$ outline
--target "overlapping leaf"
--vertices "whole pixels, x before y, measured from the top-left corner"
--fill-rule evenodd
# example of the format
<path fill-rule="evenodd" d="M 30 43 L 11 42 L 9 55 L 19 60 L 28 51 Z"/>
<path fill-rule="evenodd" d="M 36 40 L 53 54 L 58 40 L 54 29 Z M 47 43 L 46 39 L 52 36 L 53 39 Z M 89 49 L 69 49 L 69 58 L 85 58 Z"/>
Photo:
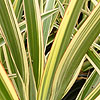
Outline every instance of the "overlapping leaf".
<path fill-rule="evenodd" d="M 43 38 L 42 25 L 40 13 L 39 8 L 38 1 L 36 0 L 24 0 L 25 12 L 26 22 L 27 26 L 28 44 L 28 48 L 30 59 L 30 63 L 33 67 L 33 71 L 37 87 L 38 89 L 38 87 L 42 73 L 43 73 L 44 63 L 44 55 L 43 42 Z"/>
<path fill-rule="evenodd" d="M 43 21 L 43 30 L 44 44 L 44 48 L 46 48 L 46 45 L 49 33 L 51 23 L 52 17 L 49 17 L 49 18 Z M 54 6 L 55 0 L 47 0 L 45 7 L 44 12 L 54 9 Z"/>
<path fill-rule="evenodd" d="M 0 99 L 3 100 L 19 100 L 19 99 L 13 86 L 10 79 L 8 78 L 7 74 L 4 69 L 1 63 L 0 64 Z"/>
<path fill-rule="evenodd" d="M 29 76 L 28 67 L 28 63 L 26 55 L 26 53 L 23 40 L 21 34 L 20 30 L 18 26 L 18 25 L 13 9 L 12 5 L 10 0 L 0 0 L 0 22 L 1 26 L 0 29 L 3 31 L 1 32 L 4 39 L 11 53 L 11 58 L 12 56 L 13 61 L 17 68 L 17 73 L 19 73 L 20 81 L 22 82 L 25 92 L 24 90 L 24 95 L 25 93 L 27 100 L 28 98 L 28 92 Z"/>
<path fill-rule="evenodd" d="M 54 76 L 58 65 L 60 60 L 61 60 L 62 56 L 64 53 L 70 41 L 70 38 L 75 24 L 79 14 L 84 1 L 85 0 L 72 0 L 67 10 L 60 26 L 55 39 L 51 50 L 50 53 L 49 57 L 48 58 L 46 66 L 43 77 L 42 82 L 40 87 L 39 96 L 39 100 L 49 100 L 50 98 L 51 88 Z"/>
<path fill-rule="evenodd" d="M 86 96 L 87 97 L 89 94 L 90 93 L 94 90 L 92 89 L 95 89 L 98 84 L 99 82 L 100 84 L 100 77 L 98 73 L 97 74 L 96 70 L 94 70 L 86 81 L 79 93 L 76 99 L 77 100 L 84 100 Z"/>
<path fill-rule="evenodd" d="M 53 83 L 52 89 L 51 100 L 60 100 L 60 99 L 62 96 L 64 92 L 64 91 L 70 82 L 73 76 L 75 71 L 79 64 L 81 60 L 90 46 L 98 35 L 99 35 L 100 31 L 99 26 L 100 28 L 100 2 L 96 7 L 92 13 L 82 26 L 76 34 L 75 36 L 69 45 L 62 59 L 61 60 L 57 70 L 55 76 Z M 90 39 L 91 37 L 91 40 L 89 40 Z M 89 41 L 88 43 L 88 39 Z"/>

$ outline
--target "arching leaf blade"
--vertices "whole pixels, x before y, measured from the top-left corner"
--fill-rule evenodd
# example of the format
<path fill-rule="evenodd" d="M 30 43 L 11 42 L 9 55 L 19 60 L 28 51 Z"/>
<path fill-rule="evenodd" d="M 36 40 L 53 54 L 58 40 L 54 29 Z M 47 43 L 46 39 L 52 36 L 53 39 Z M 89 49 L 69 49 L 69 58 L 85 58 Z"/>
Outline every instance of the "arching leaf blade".
<path fill-rule="evenodd" d="M 26 54 L 24 43 L 22 38 L 20 30 L 18 26 L 18 25 L 13 9 L 12 5 L 10 0 L 0 0 L 0 21 L 1 27 L 0 25 L 0 30 L 2 30 L 2 33 L 1 31 L 2 36 L 4 39 L 11 53 L 11 56 L 14 62 L 17 67 L 19 73 L 22 79 L 23 83 L 24 85 L 25 83 L 25 93 L 27 96 L 27 100 L 28 98 L 28 92 L 29 76 L 28 67 L 28 63 L 27 59 Z"/>
<path fill-rule="evenodd" d="M 3 100 L 9 100 L 7 99 L 12 100 L 19 100 L 19 99 L 14 88 L 10 79 L 8 78 L 7 74 L 4 69 L 1 63 L 0 64 L 0 99 Z"/>
<path fill-rule="evenodd" d="M 71 35 L 74 28 L 74 26 L 78 18 L 78 16 L 82 7 L 82 6 L 84 2 L 84 0 L 71 0 L 71 2 L 67 10 L 60 26 L 54 41 L 47 61 L 44 73 L 41 83 L 39 94 L 39 100 L 49 100 L 51 91 L 51 88 L 54 76 L 58 65 L 66 49 L 69 44 Z M 75 20 L 72 20 L 73 19 Z"/>
<path fill-rule="evenodd" d="M 96 70 L 94 70 L 86 81 L 79 93 L 76 99 L 77 100 L 81 100 L 88 96 L 89 94 L 90 93 L 91 93 L 96 86 L 97 86 L 100 81 L 100 77 L 98 73 L 97 74 Z"/>
<path fill-rule="evenodd" d="M 92 13 L 82 26 L 76 34 L 71 42 L 68 47 L 60 62 L 60 63 L 55 74 L 55 77 L 53 83 L 52 89 L 51 100 L 60 100 L 60 99 L 62 96 L 65 90 L 72 78 L 74 73 L 83 57 L 89 48 L 92 44 L 93 42 L 99 34 L 100 32 L 100 27 L 99 29 L 100 25 L 100 2 L 97 7 L 94 9 Z M 92 38 L 91 39 L 91 40 L 88 39 Z M 65 80 L 66 79 L 68 80 Z"/>

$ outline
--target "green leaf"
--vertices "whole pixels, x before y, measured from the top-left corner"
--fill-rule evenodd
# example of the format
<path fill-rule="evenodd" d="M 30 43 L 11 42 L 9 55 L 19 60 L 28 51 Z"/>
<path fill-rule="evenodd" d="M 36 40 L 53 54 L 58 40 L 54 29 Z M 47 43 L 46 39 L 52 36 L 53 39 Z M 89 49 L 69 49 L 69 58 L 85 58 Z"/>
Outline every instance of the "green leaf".
<path fill-rule="evenodd" d="M 11 57 L 11 55 L 9 51 L 9 50 L 5 44 L 2 48 L 3 48 L 4 57 L 5 59 L 8 71 L 9 74 L 13 74 L 16 73 L 16 78 L 14 79 L 12 79 L 13 84 L 15 88 L 20 99 L 25 100 L 26 96 L 25 91 L 25 85 L 24 85 L 21 77 L 19 73 L 18 74 L 18 70 Z"/>
<path fill-rule="evenodd" d="M 30 80 L 29 85 L 29 100 L 37 100 L 37 92 L 35 80 L 34 75 L 32 68 L 32 66 L 30 66 L 29 69 L 30 77 L 29 75 Z"/>
<path fill-rule="evenodd" d="M 26 31 L 26 22 L 25 21 L 23 21 L 19 23 L 19 28 L 20 28 L 21 33 L 23 33 L 24 31 Z M 0 36 L 0 47 L 3 46 L 5 43 L 4 39 L 2 38 L 2 36 Z M 0 30 L 0 31 L 2 31 Z M 0 32 L 0 33 L 2 33 Z"/>
<path fill-rule="evenodd" d="M 28 92 L 29 76 L 28 67 L 28 63 L 26 55 L 26 53 L 23 40 L 21 34 L 20 30 L 18 26 L 18 25 L 13 9 L 12 5 L 10 0 L 0 0 L 0 22 L 1 26 L 0 29 L 3 30 L 1 33 L 4 39 L 5 40 L 8 47 L 11 53 L 12 57 L 13 60 L 17 68 L 18 72 L 20 75 L 22 79 L 23 83 L 25 86 L 25 93 L 28 97 Z"/>
<path fill-rule="evenodd" d="M 8 74 L 8 76 L 11 80 L 12 79 L 17 77 L 16 74 Z"/>
<path fill-rule="evenodd" d="M 50 31 L 51 33 L 51 29 L 52 30 L 55 23 L 58 15 L 60 13 L 57 13 L 53 15 L 52 18 L 51 22 Z M 69 3 L 69 0 L 58 0 L 62 3 L 60 4 L 62 4 L 66 3 L 64 2 Z M 56 5 L 55 8 L 58 8 L 60 6 Z M 68 6 L 68 5 L 67 4 L 67 6 Z"/>
<path fill-rule="evenodd" d="M 98 43 L 93 43 L 92 46 L 98 49 L 99 51 L 100 49 L 100 45 L 96 44 Z"/>
<path fill-rule="evenodd" d="M 21 33 L 23 33 L 24 31 L 26 31 L 26 22 L 25 21 L 22 21 L 21 23 L 19 23 L 19 28 L 20 28 Z M 3 46 L 5 43 L 4 39 L 2 38 L 2 36 L 0 36 L 0 47 Z M 2 31 L 0 30 L 0 31 Z M 2 33 L 0 32 L 0 33 Z"/>
<path fill-rule="evenodd" d="M 26 21 L 23 21 L 19 23 L 19 27 L 22 34 L 25 30 L 26 32 Z"/>
<path fill-rule="evenodd" d="M 61 0 L 57 0 L 59 7 L 60 12 L 62 17 L 63 18 L 65 11 L 65 10 L 61 2 L 59 1 Z"/>
<path fill-rule="evenodd" d="M 35 78 L 37 89 L 39 84 L 40 83 L 40 79 L 42 75 L 44 67 L 44 57 L 43 38 L 42 26 L 41 17 L 39 11 L 40 13 L 39 9 L 38 2 L 37 0 L 24 0 L 25 11 L 26 19 L 26 23 L 28 34 L 27 33 L 28 37 L 28 47 L 30 62 L 32 63 L 34 76 Z"/>
<path fill-rule="evenodd" d="M 42 20 L 46 19 L 57 12 L 58 12 L 58 8 L 51 10 L 46 12 L 42 14 L 41 13 L 41 18 Z M 26 31 L 26 21 L 23 21 L 19 23 L 19 26 L 21 33 L 25 31 Z"/>
<path fill-rule="evenodd" d="M 58 12 L 58 8 L 52 10 L 50 10 L 46 12 L 45 12 L 42 14 L 41 15 L 42 20 L 44 20 L 48 18 L 57 12 Z"/>
<path fill-rule="evenodd" d="M 100 31 L 100 5 L 99 3 L 97 7 L 96 7 L 88 18 L 76 34 L 72 40 L 63 56 L 57 69 L 55 75 L 53 82 L 51 97 L 51 100 L 60 100 L 60 99 L 64 93 L 65 89 L 68 87 L 69 83 L 71 80 L 79 64 L 86 52 L 89 48 L 98 35 L 99 35 Z M 49 77 L 48 79 L 50 79 Z"/>
<path fill-rule="evenodd" d="M 22 1 L 24 0 L 15 0 L 13 6 L 16 17 L 18 17 L 18 14 L 20 10 L 20 8 L 22 4 Z"/>
<path fill-rule="evenodd" d="M 88 60 L 92 65 L 98 73 L 100 76 L 100 57 L 93 49 L 93 52 L 89 50 L 88 51 L 86 57 Z"/>
<path fill-rule="evenodd" d="M 92 68 L 93 68 L 93 67 L 87 59 L 83 64 L 82 69 L 80 69 L 84 72 L 87 71 Z"/>
<path fill-rule="evenodd" d="M 85 16 L 82 20 L 77 26 L 77 29 L 79 29 L 86 20 L 87 18 L 87 16 Z"/>
<path fill-rule="evenodd" d="M 6 65 L 5 67 L 6 63 L 5 65 L 5 60 L 3 52 L 2 47 L 0 47 L 0 61 L 3 65 L 6 70 Z"/>
<path fill-rule="evenodd" d="M 53 16 L 50 17 L 47 19 L 43 21 L 43 30 L 44 44 L 44 48 L 46 48 L 46 45 L 48 38 L 50 28 L 52 17 Z M 46 12 L 55 8 L 54 7 L 55 0 L 47 0 L 45 7 L 44 12 Z"/>
<path fill-rule="evenodd" d="M 5 44 L 4 40 L 0 35 L 0 47 L 4 45 Z"/>
<path fill-rule="evenodd" d="M 40 12 L 43 13 L 43 1 L 45 0 L 38 0 L 40 9 Z"/>
<path fill-rule="evenodd" d="M 48 45 L 53 42 L 56 34 L 51 34 L 48 38 L 47 45 Z"/>
<path fill-rule="evenodd" d="M 17 18 L 18 23 L 21 22 L 22 18 L 23 10 L 23 3 L 21 3 L 20 7 Z"/>
<path fill-rule="evenodd" d="M 96 87 L 84 100 L 95 100 L 97 97 L 98 96 L 100 95 L 100 82 Z"/>
<path fill-rule="evenodd" d="M 98 73 L 97 74 L 96 70 L 94 70 L 86 81 L 79 93 L 76 99 L 77 100 L 84 100 L 84 98 L 88 96 L 93 90 L 94 89 L 95 89 L 98 84 L 99 82 L 100 84 L 100 77 Z"/>
<path fill-rule="evenodd" d="M 90 13 L 83 9 L 82 8 L 81 12 L 86 15 L 89 16 L 90 14 Z"/>
<path fill-rule="evenodd" d="M 80 12 L 82 6 L 84 2 L 84 0 L 71 0 L 70 4 L 67 10 L 60 26 L 56 36 L 52 47 L 50 53 L 46 64 L 44 73 L 41 84 L 39 94 L 39 100 L 49 100 L 50 98 L 51 88 L 55 74 L 57 67 L 66 49 L 69 44 L 71 35 L 74 28 L 74 26 L 78 18 L 78 16 Z"/>
<path fill-rule="evenodd" d="M 83 64 L 85 59 L 86 59 L 85 56 L 84 56 L 82 60 L 76 70 L 70 82 L 69 83 L 68 87 L 66 89 L 63 97 L 66 95 L 71 88 L 75 82 L 79 74 Z"/>
<path fill-rule="evenodd" d="M 1 63 L 0 64 L 0 99 L 3 100 L 19 100 L 19 99 L 13 86 L 11 81 L 8 77 L 7 74 L 4 69 Z"/>

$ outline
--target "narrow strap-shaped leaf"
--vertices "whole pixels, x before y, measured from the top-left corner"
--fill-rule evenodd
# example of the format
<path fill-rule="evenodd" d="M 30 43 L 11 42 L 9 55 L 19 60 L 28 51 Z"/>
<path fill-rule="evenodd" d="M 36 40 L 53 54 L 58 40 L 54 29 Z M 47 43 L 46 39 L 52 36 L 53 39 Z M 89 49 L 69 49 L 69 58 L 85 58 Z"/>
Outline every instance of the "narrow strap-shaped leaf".
<path fill-rule="evenodd" d="M 98 43 L 93 43 L 92 46 L 98 49 L 99 51 L 100 49 L 100 45 L 96 44 Z"/>
<path fill-rule="evenodd" d="M 17 19 L 18 15 L 19 11 L 20 11 L 20 7 L 22 3 L 23 0 L 15 0 L 13 6 L 16 17 Z"/>
<path fill-rule="evenodd" d="M 86 15 L 89 16 L 90 14 L 90 13 L 83 9 L 82 8 L 81 12 Z"/>
<path fill-rule="evenodd" d="M 48 40 L 47 45 L 48 45 L 53 42 L 56 34 L 51 34 L 48 38 Z"/>
<path fill-rule="evenodd" d="M 31 59 L 30 58 L 33 68 L 34 75 L 37 87 L 38 89 L 39 82 L 43 71 L 44 65 L 44 56 L 43 43 L 43 39 L 42 24 L 40 14 L 38 2 L 38 0 L 24 0 L 25 11 L 26 19 L 27 28 L 28 34 L 27 33 L 28 37 L 28 45 L 29 55 Z"/>
<path fill-rule="evenodd" d="M 41 15 L 43 12 L 43 1 L 45 0 L 38 0 L 40 8 Z"/>
<path fill-rule="evenodd" d="M 50 17 L 47 19 L 43 21 L 43 30 L 44 44 L 44 48 L 46 48 L 46 45 L 49 33 L 51 23 L 52 17 L 53 16 Z M 54 6 L 55 0 L 47 0 L 45 7 L 44 12 L 54 9 Z"/>
<path fill-rule="evenodd" d="M 16 73 L 16 78 L 14 79 L 12 79 L 13 84 L 15 88 L 19 98 L 22 100 L 25 100 L 26 99 L 25 86 L 23 83 L 22 78 L 21 79 L 19 72 L 18 74 L 18 70 L 16 66 L 13 62 L 12 57 L 11 59 L 11 55 L 6 45 L 5 45 L 1 48 L 3 48 L 3 51 L 5 60 L 9 74 L 10 74 Z"/>
<path fill-rule="evenodd" d="M 11 81 L 8 77 L 8 76 L 3 67 L 1 63 L 0 64 L 0 99 L 3 100 L 19 100 L 19 99 L 13 86 Z"/>
<path fill-rule="evenodd" d="M 27 59 L 25 49 L 23 40 L 21 35 L 20 32 L 18 25 L 15 18 L 12 6 L 10 1 L 6 0 L 1 0 L 0 2 L 1 6 L 0 4 L 1 8 L 0 6 L 1 10 L 0 8 L 0 21 L 1 27 L 3 31 L 1 34 L 2 34 L 4 39 L 5 39 L 6 42 L 9 47 L 9 49 L 10 49 L 14 60 L 16 65 L 17 65 L 19 71 L 24 81 L 25 81 L 27 76 L 25 76 L 28 74 L 28 70 L 26 71 L 26 70 L 28 67 Z M 6 17 L 5 15 L 6 13 Z M 26 73 L 26 75 L 24 74 Z M 9 12 L 11 13 L 8 13 Z"/>
<path fill-rule="evenodd" d="M 19 26 L 21 33 L 25 31 L 26 31 L 26 21 L 23 21 L 19 23 Z"/>
<path fill-rule="evenodd" d="M 82 69 L 81 68 L 82 72 L 85 72 L 92 68 L 93 68 L 93 67 L 87 59 L 83 64 Z"/>
<path fill-rule="evenodd" d="M 74 73 L 83 57 L 88 49 L 99 34 L 100 32 L 100 27 L 99 29 L 100 25 L 100 2 L 93 11 L 89 17 L 82 26 L 76 34 L 69 45 L 65 53 L 62 58 L 58 67 L 56 71 L 55 76 L 53 83 L 52 89 L 51 100 L 60 100 L 60 99 L 62 96 L 66 88 L 67 86 L 68 88 L 69 82 L 70 82 L 72 78 Z"/>
<path fill-rule="evenodd" d="M 18 23 L 21 22 L 22 18 L 23 10 L 23 3 L 21 3 L 20 7 L 17 18 Z"/>
<path fill-rule="evenodd" d="M 65 10 L 61 2 L 59 1 L 61 0 L 58 0 L 59 9 L 61 14 L 62 18 L 64 17 Z M 73 35 L 77 32 L 76 30 L 78 29 L 74 28 L 73 33 L 72 31 Z"/>
<path fill-rule="evenodd" d="M 96 87 L 84 100 L 95 100 L 100 94 L 100 82 Z"/>
<path fill-rule="evenodd" d="M 1 32 L 4 39 L 5 39 L 6 43 L 8 46 L 12 56 L 12 58 L 14 62 L 17 67 L 19 73 L 22 79 L 24 84 L 25 84 L 25 91 L 28 97 L 28 92 L 29 76 L 28 67 L 28 63 L 26 55 L 26 53 L 23 40 L 21 34 L 20 30 L 18 26 L 18 25 L 13 9 L 12 5 L 10 0 L 0 0 L 0 22 L 1 26 L 0 28 L 2 28 L 3 32 Z"/>
<path fill-rule="evenodd" d="M 47 45 L 47 46 L 54 41 L 55 37 L 56 34 L 50 34 L 48 38 Z M 71 35 L 70 40 L 73 38 L 73 34 L 74 36 L 77 31 L 77 29 L 75 27 L 72 33 L 72 37 Z M 55 26 L 58 30 L 59 26 L 60 25 L 55 24 L 54 23 L 54 28 Z"/>
<path fill-rule="evenodd" d="M 85 16 L 81 22 L 77 25 L 77 29 L 79 29 L 86 20 L 87 18 L 87 16 Z"/>
<path fill-rule="evenodd" d="M 17 77 L 16 74 L 8 74 L 8 77 L 12 79 L 16 78 Z"/>
<path fill-rule="evenodd" d="M 63 18 L 65 11 L 64 7 L 63 6 L 60 1 L 61 0 L 58 0 L 58 3 L 60 11 L 62 18 Z M 89 16 L 90 14 L 90 13 L 83 9 L 82 8 L 81 12 L 86 15 Z"/>
<path fill-rule="evenodd" d="M 22 34 L 25 30 L 26 32 L 26 22 L 24 21 L 20 23 L 19 22 L 19 27 Z M 4 38 L 3 40 L 2 36 L 0 36 L 0 47 L 4 45 L 5 43 Z M 1 32 L 0 31 L 0 33 L 1 33 Z"/>
<path fill-rule="evenodd" d="M 86 59 L 85 56 L 84 56 L 82 60 L 76 70 L 72 78 L 72 79 L 69 84 L 65 91 L 64 96 L 63 94 L 63 98 L 68 92 L 75 82 L 79 74 L 83 64 L 85 59 Z"/>
<path fill-rule="evenodd" d="M 52 18 L 51 22 L 50 31 L 51 33 L 51 29 L 52 30 L 56 20 L 59 13 L 57 13 L 53 15 Z M 69 0 L 59 0 L 62 4 L 66 2 L 67 3 L 69 3 Z M 57 7 L 58 8 L 60 6 L 56 5 L 55 9 Z M 67 4 L 67 6 L 68 6 L 68 5 Z"/>
<path fill-rule="evenodd" d="M 91 93 L 92 92 L 94 88 L 98 85 L 99 82 L 100 84 L 100 77 L 98 73 L 97 74 L 96 70 L 94 70 L 86 81 L 79 93 L 76 99 L 77 100 L 85 100 L 83 99 L 89 95 L 89 93 Z"/>
<path fill-rule="evenodd" d="M 51 10 L 50 10 L 41 14 L 42 21 L 43 20 L 45 20 L 46 19 L 58 11 L 58 8 L 55 9 Z"/>
<path fill-rule="evenodd" d="M 30 80 L 29 83 L 29 100 L 37 100 L 37 92 L 35 80 L 34 75 L 32 68 L 32 66 L 30 66 L 29 69 L 30 74 L 29 75 Z"/>
<path fill-rule="evenodd" d="M 3 38 L 1 36 L 0 38 L 0 47 L 4 45 L 5 43 Z"/>
<path fill-rule="evenodd" d="M 62 21 L 56 36 L 52 47 L 47 61 L 43 77 L 42 82 L 40 87 L 39 96 L 39 100 L 49 100 L 51 91 L 51 88 L 54 76 L 58 65 L 60 60 L 61 60 L 62 56 L 64 53 L 66 49 L 69 44 L 71 35 L 74 28 L 74 26 L 78 17 L 79 14 L 82 6 L 84 2 L 84 0 L 71 0 L 71 1 L 68 8 Z"/>
<path fill-rule="evenodd" d="M 65 11 L 65 10 L 61 2 L 59 1 L 61 0 L 57 0 L 59 7 L 60 12 L 62 17 L 63 18 Z"/>
<path fill-rule="evenodd" d="M 55 13 L 59 11 L 57 7 L 56 9 L 51 10 L 46 12 L 42 14 L 41 13 L 41 18 L 42 20 L 46 19 Z M 23 21 L 19 23 L 19 27 L 22 34 L 23 31 L 26 31 L 26 21 Z"/>
<path fill-rule="evenodd" d="M 91 52 L 93 51 L 88 50 L 86 57 L 95 69 L 98 73 L 100 76 L 100 56 L 95 52 Z"/>
<path fill-rule="evenodd" d="M 0 61 L 3 65 L 6 70 L 6 65 L 4 56 L 2 47 L 0 47 Z"/>

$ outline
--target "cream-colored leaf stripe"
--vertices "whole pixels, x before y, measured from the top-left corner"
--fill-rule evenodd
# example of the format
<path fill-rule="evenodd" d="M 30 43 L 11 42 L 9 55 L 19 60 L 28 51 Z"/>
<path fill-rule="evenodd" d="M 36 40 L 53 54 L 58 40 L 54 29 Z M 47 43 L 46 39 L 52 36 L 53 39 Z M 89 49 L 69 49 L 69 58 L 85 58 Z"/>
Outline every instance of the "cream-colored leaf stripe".
<path fill-rule="evenodd" d="M 56 72 L 55 77 L 53 83 L 51 98 L 51 100 L 59 100 L 60 98 L 63 94 L 63 92 L 66 88 L 71 80 L 73 76 L 73 74 L 78 66 L 82 58 L 85 54 L 88 49 L 91 45 L 97 36 L 99 35 L 100 31 L 100 3 L 99 3 L 93 11 L 89 17 L 82 26 L 76 34 L 71 42 L 68 47 L 64 55 L 61 60 Z"/>
<path fill-rule="evenodd" d="M 60 26 L 56 36 L 52 47 L 50 53 L 46 64 L 44 73 L 41 84 L 39 94 L 39 100 L 49 100 L 50 96 L 51 87 L 55 73 L 60 60 L 61 60 L 62 56 L 64 53 L 66 49 L 69 44 L 70 40 L 70 37 L 74 28 L 74 26 L 77 20 L 83 4 L 85 0 L 71 0 L 71 1 L 67 10 Z M 73 19 L 75 20 L 72 20 Z"/>
<path fill-rule="evenodd" d="M 1 63 L 0 64 L 0 79 L 4 85 L 6 89 L 11 97 L 11 100 L 19 100 L 15 90 L 10 79 L 8 78 L 7 74 L 4 69 Z"/>

